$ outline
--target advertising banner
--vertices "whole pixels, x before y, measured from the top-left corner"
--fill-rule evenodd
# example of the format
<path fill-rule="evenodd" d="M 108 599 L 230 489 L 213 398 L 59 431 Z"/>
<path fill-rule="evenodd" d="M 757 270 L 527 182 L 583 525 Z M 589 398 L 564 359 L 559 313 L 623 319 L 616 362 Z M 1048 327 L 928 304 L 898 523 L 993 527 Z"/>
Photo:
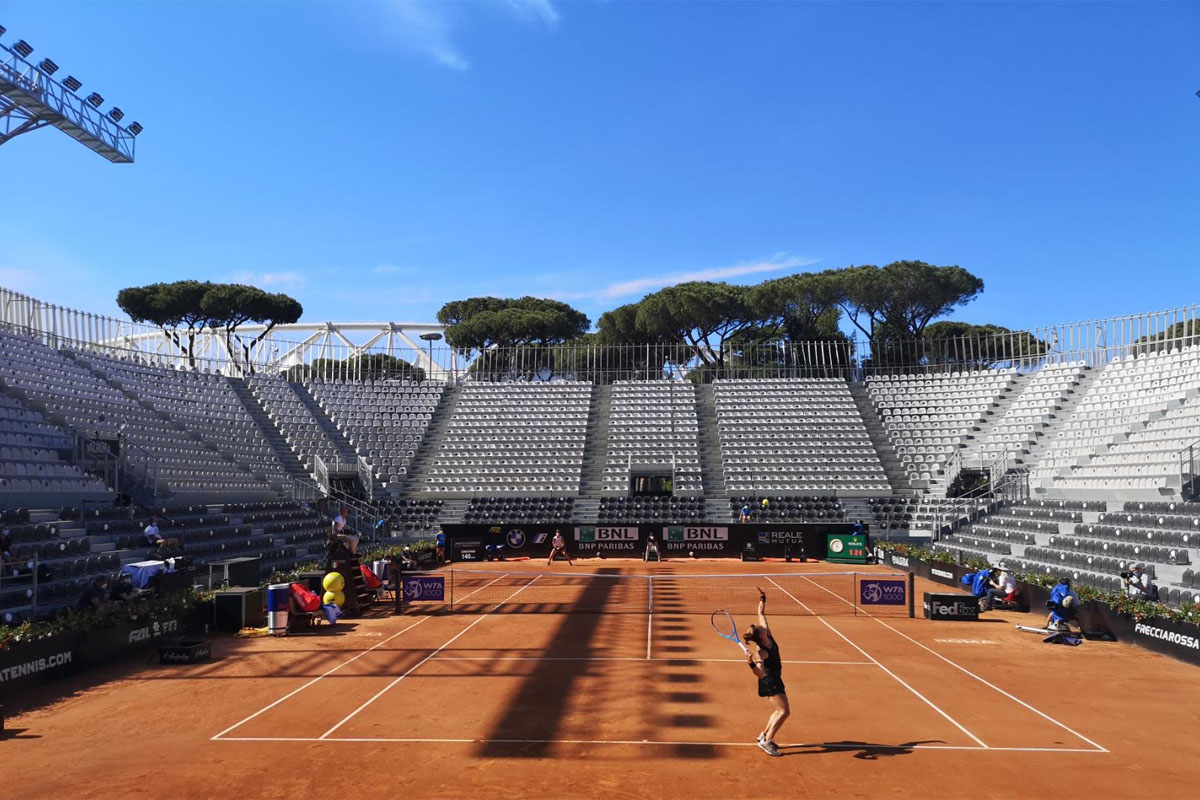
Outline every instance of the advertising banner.
<path fill-rule="evenodd" d="M 574 529 L 574 548 L 581 556 L 596 555 L 603 551 L 605 555 L 617 557 L 639 557 L 643 554 L 645 546 L 645 537 L 638 526 L 615 526 L 595 525 L 593 526 L 579 526 Z"/>
<path fill-rule="evenodd" d="M 402 590 L 404 602 L 437 601 L 442 603 L 445 599 L 445 578 L 442 574 L 434 576 L 407 574 L 402 577 Z"/>

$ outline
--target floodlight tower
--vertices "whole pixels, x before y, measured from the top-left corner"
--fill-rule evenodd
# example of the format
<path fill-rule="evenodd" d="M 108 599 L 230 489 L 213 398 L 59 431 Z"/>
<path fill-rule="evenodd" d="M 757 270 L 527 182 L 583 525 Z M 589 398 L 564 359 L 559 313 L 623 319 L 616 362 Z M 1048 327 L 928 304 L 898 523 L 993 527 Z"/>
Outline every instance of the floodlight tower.
<path fill-rule="evenodd" d="M 88 148 L 114 163 L 132 163 L 134 159 L 134 139 L 144 128 L 135 121 L 124 127 L 119 124 L 125 115 L 121 109 L 113 106 L 105 114 L 99 110 L 104 101 L 100 94 L 93 92 L 83 99 L 76 95 L 83 83 L 70 74 L 61 84 L 51 76 L 60 68 L 50 58 L 43 58 L 36 66 L 29 59 L 35 49 L 22 39 L 10 46 L 0 43 L 0 146 L 19 135 L 48 126 L 56 127 Z M 7 31 L 0 25 L 0 37 Z"/>

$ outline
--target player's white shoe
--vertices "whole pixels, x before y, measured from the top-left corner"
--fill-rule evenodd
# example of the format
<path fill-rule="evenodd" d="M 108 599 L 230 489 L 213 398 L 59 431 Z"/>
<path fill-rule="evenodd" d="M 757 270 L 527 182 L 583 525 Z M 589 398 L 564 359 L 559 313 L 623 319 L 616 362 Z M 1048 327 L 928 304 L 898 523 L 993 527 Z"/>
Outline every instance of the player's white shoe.
<path fill-rule="evenodd" d="M 777 757 L 781 755 L 776 744 L 771 741 L 767 741 L 764 739 L 760 739 L 757 743 L 760 748 L 761 749 L 770 756 Z"/>

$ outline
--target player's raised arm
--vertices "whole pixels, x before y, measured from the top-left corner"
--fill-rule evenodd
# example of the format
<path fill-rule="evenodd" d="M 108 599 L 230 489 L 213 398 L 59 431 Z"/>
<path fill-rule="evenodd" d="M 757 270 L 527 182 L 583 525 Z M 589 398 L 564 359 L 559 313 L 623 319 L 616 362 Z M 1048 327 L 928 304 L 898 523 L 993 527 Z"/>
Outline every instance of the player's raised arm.
<path fill-rule="evenodd" d="M 759 601 L 757 609 L 759 625 L 764 628 L 769 628 L 765 614 L 766 594 L 760 587 L 756 586 L 756 588 L 759 593 Z"/>

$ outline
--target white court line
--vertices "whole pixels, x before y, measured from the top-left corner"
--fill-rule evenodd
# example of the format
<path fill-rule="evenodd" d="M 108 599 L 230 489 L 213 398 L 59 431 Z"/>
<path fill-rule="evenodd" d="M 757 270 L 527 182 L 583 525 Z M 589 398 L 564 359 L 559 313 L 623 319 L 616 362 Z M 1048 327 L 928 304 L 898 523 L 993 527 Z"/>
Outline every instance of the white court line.
<path fill-rule="evenodd" d="M 652 623 L 653 618 L 653 614 L 649 612 L 648 617 L 646 651 L 646 660 L 651 660 Z"/>
<path fill-rule="evenodd" d="M 823 618 L 817 615 L 805 604 L 768 576 L 767 580 L 816 617 L 823 624 L 889 675 L 961 731 L 983 748 L 989 748 L 983 741 L 897 675 L 848 638 Z"/>
<path fill-rule="evenodd" d="M 266 712 L 336 671 L 364 656 L 431 618 L 427 616 L 408 626 L 395 634 L 384 639 L 370 648 L 339 664 L 261 709 L 213 736 L 210 740 L 217 740 L 226 734 Z M 477 589 L 472 594 L 485 588 L 500 580 L 501 576 L 487 584 Z"/>
<path fill-rule="evenodd" d="M 1109 753 L 1107 749 L 1017 697 L 993 684 L 987 680 L 937 652 L 892 626 L 874 618 L 879 623 L 966 674 L 1036 714 L 1096 748 L 1098 752 Z"/>
<path fill-rule="evenodd" d="M 339 722 L 328 730 L 319 738 L 323 740 L 350 720 L 418 668 L 481 622 L 489 614 L 499 608 L 529 586 L 536 582 L 542 575 L 538 574 L 534 579 L 523 585 L 487 612 L 481 615 L 470 624 L 431 653 L 412 666 Z"/>
<path fill-rule="evenodd" d="M 343 737 L 319 738 L 287 737 L 226 737 L 219 740 L 224 742 L 333 743 L 506 744 L 569 744 L 592 745 L 655 746 L 689 746 L 755 748 L 756 743 L 740 742 L 670 741 L 654 740 L 530 739 L 445 738 Z M 795 743 L 778 745 L 782 748 L 823 748 L 833 750 L 939 750 L 969 752 L 1032 752 L 1098 754 L 1102 751 L 1087 748 L 995 747 L 920 744 L 906 745 L 856 744 Z"/>
<path fill-rule="evenodd" d="M 429 659 L 431 661 L 455 661 L 478 662 L 512 661 L 559 662 L 641 662 L 647 660 L 641 657 L 553 657 L 531 656 L 437 656 Z M 648 660 L 660 662 L 727 663 L 744 664 L 746 659 L 697 658 L 682 656 L 684 657 L 655 657 Z M 876 666 L 872 661 L 831 661 L 785 660 L 781 663 L 792 664 L 855 666 Z"/>
<path fill-rule="evenodd" d="M 877 617 L 867 614 L 870 618 L 944 661 L 989 687 L 1094 747 L 1100 752 L 1110 752 L 1095 742 L 1022 700 L 918 641 Z M 853 604 L 816 582 L 809 580 L 810 582 L 851 605 Z"/>

